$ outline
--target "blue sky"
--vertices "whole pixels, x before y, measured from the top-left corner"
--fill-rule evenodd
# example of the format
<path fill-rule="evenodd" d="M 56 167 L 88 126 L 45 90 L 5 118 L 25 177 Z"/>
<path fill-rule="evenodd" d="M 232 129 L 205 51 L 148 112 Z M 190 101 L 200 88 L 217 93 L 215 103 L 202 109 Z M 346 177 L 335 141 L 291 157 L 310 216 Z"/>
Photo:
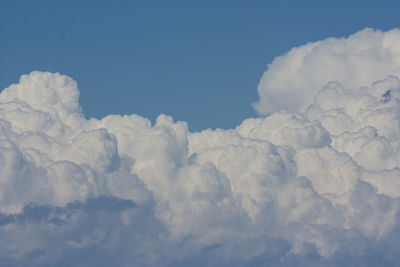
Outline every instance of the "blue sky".
<path fill-rule="evenodd" d="M 4 0 L 0 2 L 1 16 L 0 47 L 0 87 L 4 88 L 18 81 L 20 75 L 36 70 L 58 72 L 73 77 L 78 83 L 81 94 L 81 104 L 87 117 L 101 117 L 109 113 L 126 114 L 136 113 L 153 120 L 161 113 L 173 116 L 175 120 L 188 121 L 191 131 L 209 128 L 230 128 L 236 126 L 244 119 L 256 115 L 251 106 L 258 98 L 256 87 L 262 74 L 275 57 L 296 46 L 330 37 L 346 36 L 367 27 L 385 30 L 400 26 L 398 15 L 400 4 L 396 1 L 218 1 L 22 1 Z"/>

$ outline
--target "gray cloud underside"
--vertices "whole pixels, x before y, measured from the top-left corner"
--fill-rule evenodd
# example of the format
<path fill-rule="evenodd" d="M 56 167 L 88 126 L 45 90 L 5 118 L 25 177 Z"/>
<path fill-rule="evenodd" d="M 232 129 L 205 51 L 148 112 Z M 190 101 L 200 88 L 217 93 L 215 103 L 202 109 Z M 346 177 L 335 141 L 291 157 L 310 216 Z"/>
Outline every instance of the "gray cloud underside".
<path fill-rule="evenodd" d="M 400 259 L 399 225 L 400 191 L 400 79 L 400 31 L 383 32 L 366 29 L 347 38 L 337 39 L 332 38 L 293 49 L 273 62 L 264 75 L 259 86 L 260 100 L 255 106 L 258 111 L 269 116 L 247 119 L 234 129 L 226 130 L 219 129 L 190 133 L 185 122 L 174 122 L 170 116 L 160 115 L 154 125 L 139 115 L 109 115 L 101 119 L 86 119 L 79 104 L 79 91 L 74 80 L 64 75 L 36 71 L 22 76 L 19 82 L 3 90 L 0 95 L 0 266 L 7 266 L 242 266 L 278 265 L 289 266 L 397 266 Z"/>

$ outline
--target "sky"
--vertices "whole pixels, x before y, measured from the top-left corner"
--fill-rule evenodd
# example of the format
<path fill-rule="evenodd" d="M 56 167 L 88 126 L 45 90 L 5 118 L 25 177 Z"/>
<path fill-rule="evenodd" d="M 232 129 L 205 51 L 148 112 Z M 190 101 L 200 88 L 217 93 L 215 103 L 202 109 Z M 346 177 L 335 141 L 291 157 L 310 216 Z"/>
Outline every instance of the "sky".
<path fill-rule="evenodd" d="M 397 11 L 400 4 L 396 1 L 253 1 L 245 4 L 241 1 L 53 1 L 40 0 L 36 1 L 6 0 L 0 3 L 1 20 L 0 43 L 0 89 L 18 81 L 20 75 L 29 73 L 33 70 L 59 72 L 74 78 L 79 84 L 81 96 L 80 101 L 87 117 L 101 118 L 107 114 L 139 114 L 154 121 L 158 115 L 163 113 L 188 122 L 192 131 L 210 128 L 230 128 L 236 126 L 244 119 L 256 115 L 250 103 L 257 102 L 257 86 L 263 73 L 275 57 L 283 54 L 293 47 L 330 37 L 343 37 L 367 27 L 385 30 L 400 26 Z"/>
<path fill-rule="evenodd" d="M 0 93 L 0 266 L 320 266 L 399 266 L 400 257 L 400 29 L 396 18 L 397 4 L 393 2 L 333 3 L 305 2 L 294 4 L 283 1 L 275 4 L 255 1 L 246 5 L 238 1 L 211 3 L 170 2 L 34 1 L 1 1 L 0 84 L 4 88 Z"/>

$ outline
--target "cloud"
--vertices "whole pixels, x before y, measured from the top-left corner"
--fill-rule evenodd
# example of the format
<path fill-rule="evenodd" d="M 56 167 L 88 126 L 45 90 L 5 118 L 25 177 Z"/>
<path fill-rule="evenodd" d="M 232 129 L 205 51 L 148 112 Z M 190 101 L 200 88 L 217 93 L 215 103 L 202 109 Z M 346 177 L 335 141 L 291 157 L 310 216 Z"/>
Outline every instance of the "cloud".
<path fill-rule="evenodd" d="M 264 73 L 258 86 L 259 101 L 253 104 L 256 111 L 262 115 L 269 114 L 284 109 L 295 111 L 304 111 L 312 103 L 315 96 L 324 85 L 331 81 L 337 81 L 350 90 L 365 86 L 369 86 L 372 82 L 385 79 L 389 75 L 400 76 L 400 50 L 398 45 L 400 41 L 400 31 L 396 29 L 384 32 L 367 28 L 345 38 L 330 38 L 316 42 L 312 42 L 302 46 L 293 48 L 285 54 L 276 58 L 272 63 L 268 65 L 268 70 Z"/>
<path fill-rule="evenodd" d="M 379 264 L 395 266 L 399 260 L 400 204 L 399 162 L 400 152 L 400 81 L 395 72 L 396 58 L 387 59 L 388 53 L 395 56 L 398 31 L 381 32 L 367 29 L 345 39 L 330 39 L 291 50 L 286 56 L 276 59 L 264 76 L 261 87 L 267 77 L 283 87 L 272 87 L 279 95 L 278 105 L 292 105 L 293 95 L 284 88 L 300 90 L 308 96 L 286 110 L 271 113 L 268 117 L 249 118 L 233 129 L 225 130 L 219 129 L 190 133 L 185 122 L 174 122 L 170 116 L 160 115 L 153 126 L 148 119 L 135 115 L 109 115 L 101 119 L 86 119 L 79 104 L 79 92 L 76 82 L 65 75 L 35 71 L 21 77 L 20 82 L 2 90 L 0 98 L 0 266 L 91 266 L 95 265 L 138 266 L 193 266 L 216 265 L 223 266 L 296 265 L 319 266 L 355 265 L 372 266 Z M 311 76 L 317 65 L 329 59 L 339 63 L 320 69 Z M 373 59 L 380 73 L 368 76 Z M 293 71 L 311 75 L 308 79 L 288 75 Z M 334 71 L 343 65 L 356 76 Z M 292 56 L 308 58 L 302 66 Z M 360 64 L 361 55 L 365 55 L 365 62 Z"/>

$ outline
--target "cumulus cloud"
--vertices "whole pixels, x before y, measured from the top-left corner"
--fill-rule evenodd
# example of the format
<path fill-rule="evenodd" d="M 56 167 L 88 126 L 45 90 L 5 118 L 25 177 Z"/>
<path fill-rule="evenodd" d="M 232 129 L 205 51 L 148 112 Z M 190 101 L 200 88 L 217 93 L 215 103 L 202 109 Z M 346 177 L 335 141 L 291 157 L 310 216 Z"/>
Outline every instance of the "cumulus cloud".
<path fill-rule="evenodd" d="M 61 74 L 35 71 L 21 77 L 20 82 L 2 90 L 0 98 L 0 266 L 84 266 L 105 265 L 128 266 L 193 266 L 216 265 L 220 266 L 299 265 L 315 266 L 358 265 L 396 265 L 400 259 L 400 244 L 396 238 L 400 230 L 400 123 L 400 80 L 396 75 L 400 62 L 396 57 L 400 43 L 398 30 L 383 32 L 366 29 L 346 39 L 330 39 L 293 49 L 270 65 L 259 87 L 261 98 L 256 108 L 262 113 L 269 113 L 279 108 L 287 108 L 264 117 L 247 119 L 235 128 L 227 130 L 217 129 L 191 133 L 185 122 L 174 122 L 170 116 L 160 115 L 153 126 L 148 119 L 135 115 L 109 115 L 101 119 L 86 119 L 79 104 L 79 91 L 73 79 Z"/>
<path fill-rule="evenodd" d="M 400 31 L 396 29 L 385 32 L 368 28 L 351 35 L 347 38 L 329 38 L 323 41 L 313 42 L 292 49 L 284 55 L 278 57 L 268 66 L 268 70 L 264 73 L 258 87 L 259 101 L 253 105 L 259 114 L 264 115 L 284 109 L 295 111 L 304 111 L 312 103 L 315 96 L 324 85 L 331 81 L 338 81 L 346 88 L 351 90 L 364 86 L 368 86 L 375 81 L 384 79 L 389 75 L 400 76 Z"/>

